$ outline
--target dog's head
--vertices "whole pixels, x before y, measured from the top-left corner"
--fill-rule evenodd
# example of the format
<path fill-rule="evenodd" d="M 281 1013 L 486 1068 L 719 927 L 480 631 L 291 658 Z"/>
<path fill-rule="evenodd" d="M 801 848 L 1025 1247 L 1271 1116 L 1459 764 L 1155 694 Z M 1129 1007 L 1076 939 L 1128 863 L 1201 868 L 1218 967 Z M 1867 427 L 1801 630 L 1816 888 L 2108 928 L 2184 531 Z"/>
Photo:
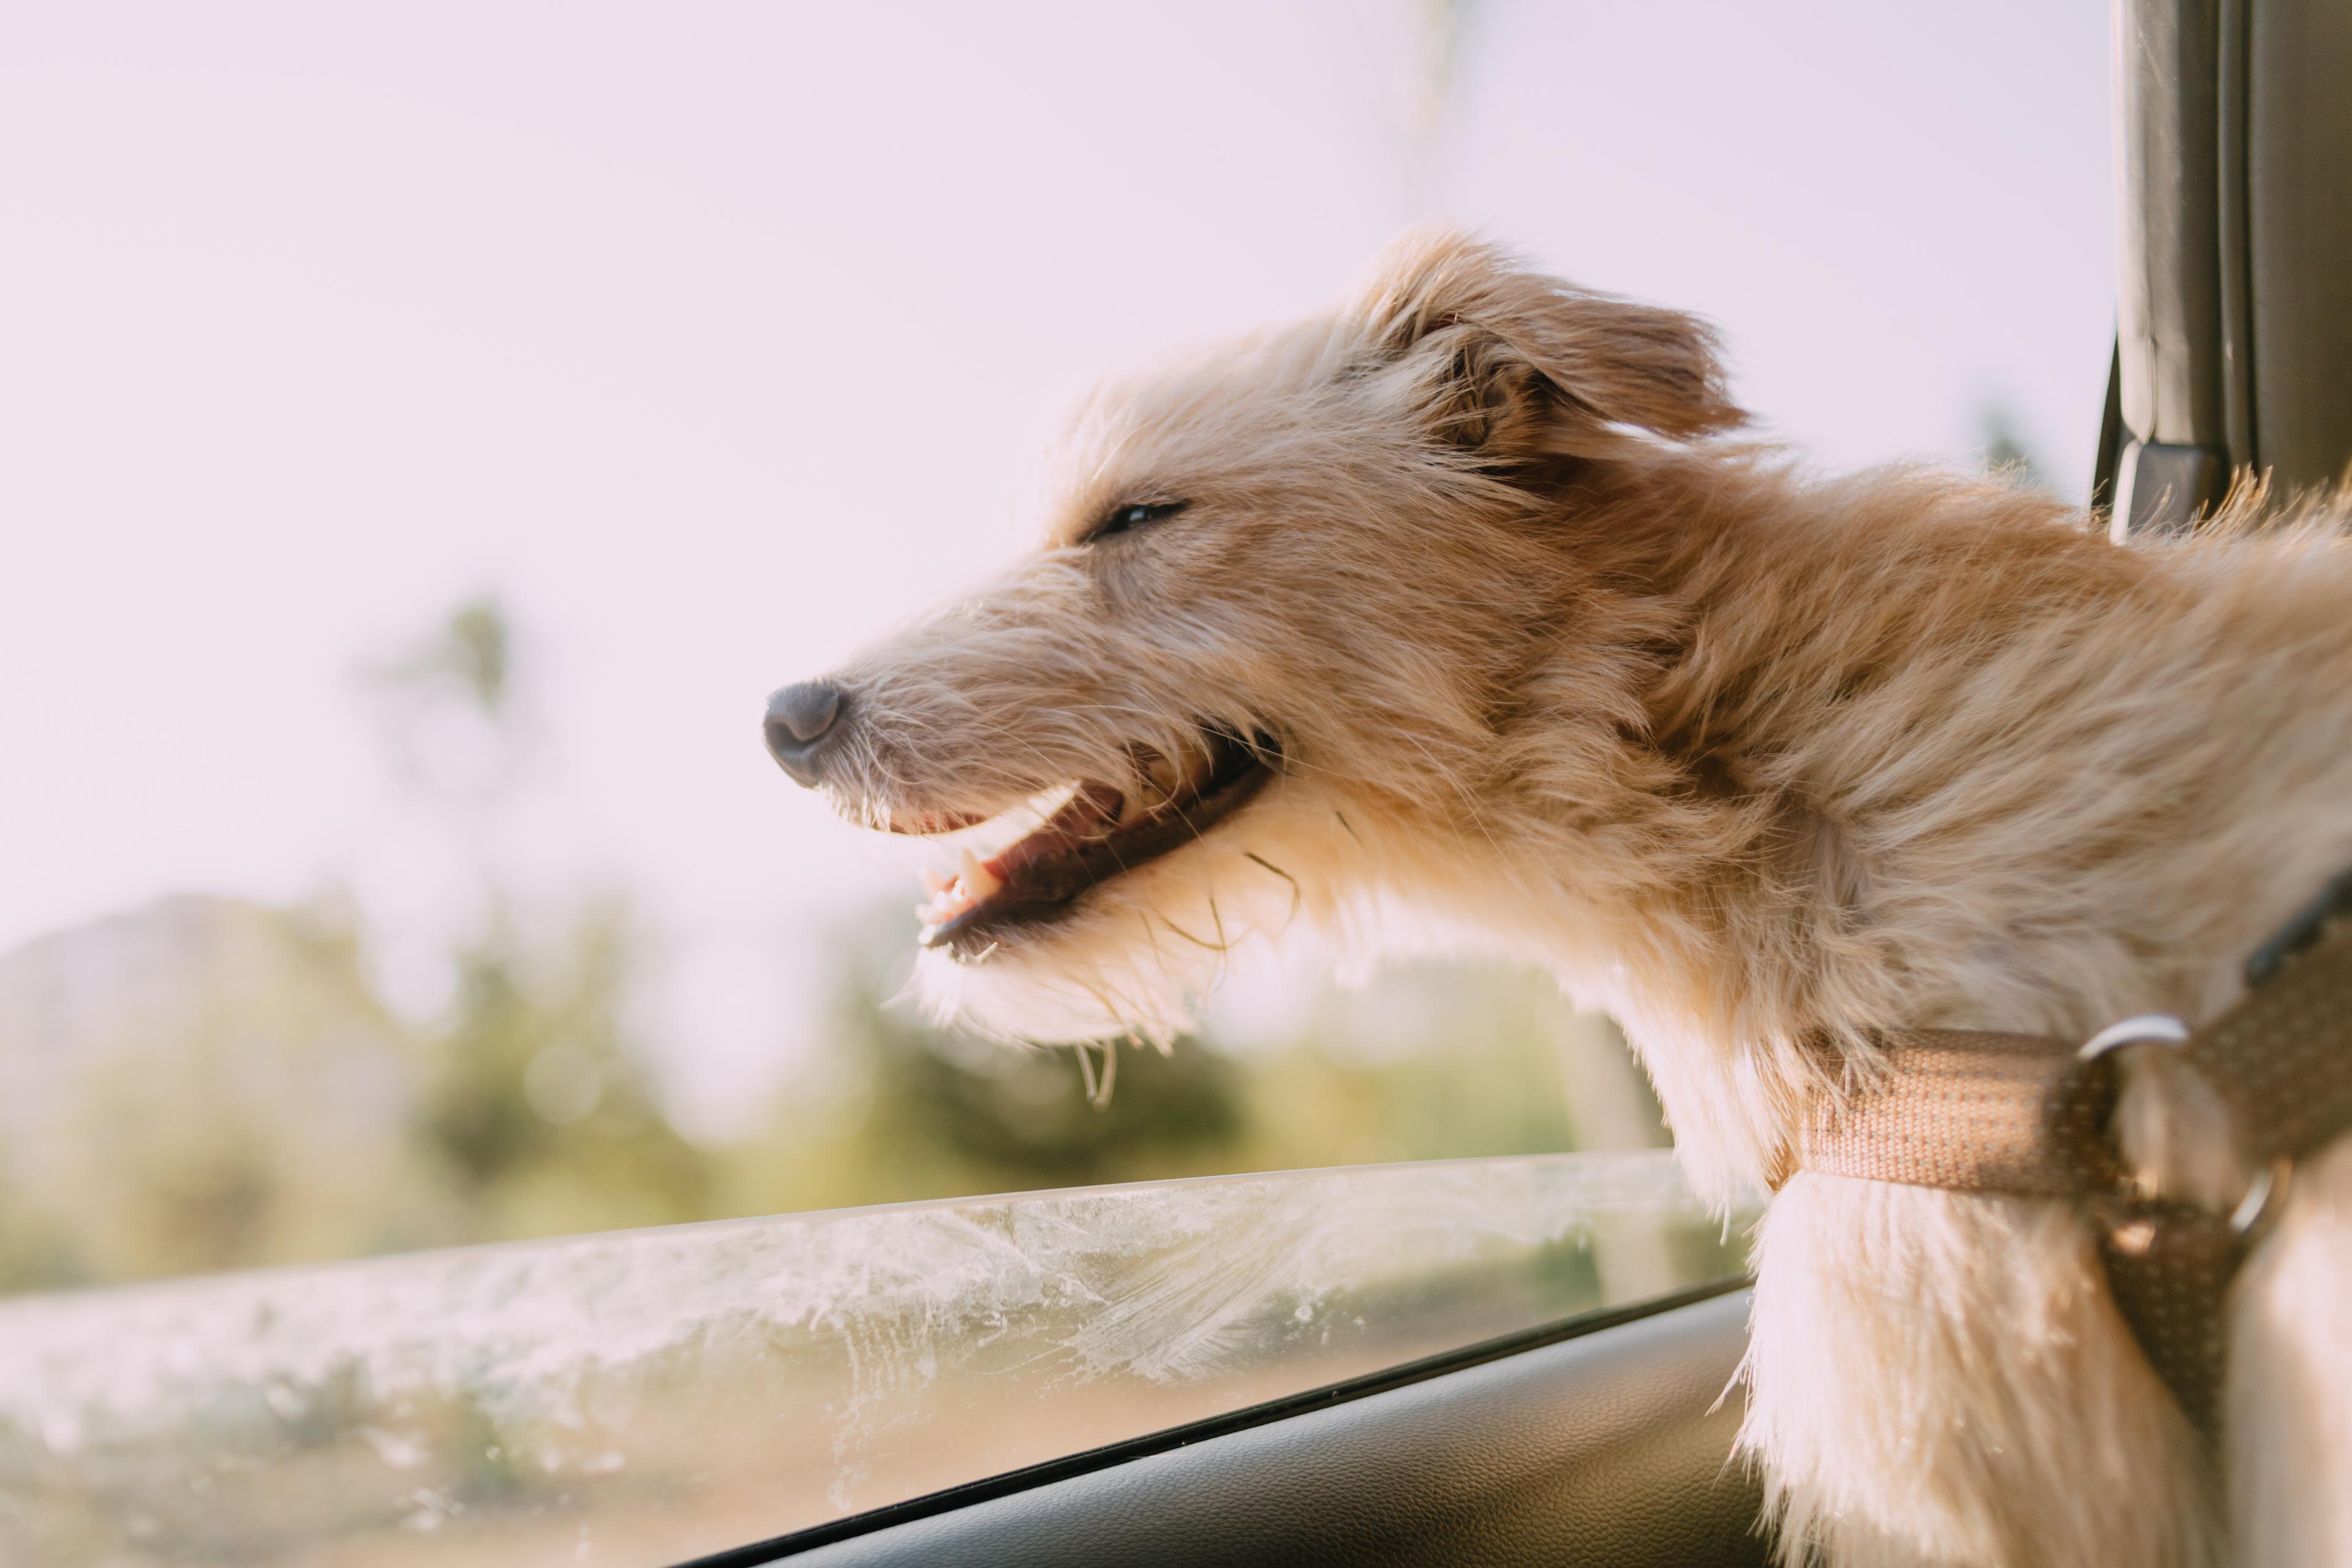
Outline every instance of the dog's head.
<path fill-rule="evenodd" d="M 777 691 L 766 716 L 767 742 L 787 773 L 870 827 L 960 837 L 958 870 L 935 876 L 924 919 L 925 985 L 936 1004 L 1002 1032 L 1046 1040 L 1176 1031 L 1234 941 L 1302 913 L 1328 920 L 1370 889 L 1412 880 L 1413 864 L 1482 837 L 1481 801 L 1509 748 L 1500 738 L 1542 664 L 1568 636 L 1572 588 L 1556 518 L 1581 477 L 1738 423 L 1707 331 L 1686 316 L 1578 290 L 1453 236 L 1404 242 L 1349 308 L 1097 395 L 1077 418 L 1041 547 L 1008 576 L 824 678 Z"/>

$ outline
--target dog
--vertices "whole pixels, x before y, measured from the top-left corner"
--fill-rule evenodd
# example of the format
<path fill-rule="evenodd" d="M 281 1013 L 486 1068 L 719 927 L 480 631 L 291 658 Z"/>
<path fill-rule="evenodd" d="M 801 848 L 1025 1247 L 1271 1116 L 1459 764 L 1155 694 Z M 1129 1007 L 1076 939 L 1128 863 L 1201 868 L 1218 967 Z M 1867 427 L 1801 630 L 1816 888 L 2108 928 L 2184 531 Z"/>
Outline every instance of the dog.
<path fill-rule="evenodd" d="M 1099 391 L 1077 413 L 1040 548 L 1007 576 L 770 704 L 765 738 L 786 772 L 869 828 L 963 837 L 959 870 L 929 878 L 919 982 L 939 1012 L 1027 1041 L 1169 1040 L 1187 1026 L 1233 944 L 1307 923 L 1366 944 L 1395 907 L 1556 974 L 1575 1002 L 1617 1016 L 1654 1082 L 1693 1182 L 1719 1200 L 1764 1177 L 1811 1096 L 1837 1092 L 1808 1040 L 1898 1026 L 1981 1027 L 2084 1037 L 2127 1014 L 2207 1019 L 2240 994 L 2245 955 L 2352 858 L 2352 554 L 2340 503 L 2275 507 L 2252 489 L 2200 531 L 2125 546 L 2080 510 L 2024 488 L 1908 466 L 1824 478 L 1744 435 L 1716 333 L 1692 316 L 1575 288 L 1452 233 L 1405 239 L 1344 308 Z M 2213 1460 L 2116 1314 L 2084 1224 L 2067 1205 L 1797 1173 L 1761 1223 L 1741 1449 L 1759 1468 L 1782 1561 L 1840 1565 L 2352 1563 L 2352 1143 L 2305 1168 L 2233 1298 L 2226 1453 Z M 2149 1052 L 2135 1052 L 2116 1124 L 2143 1184 L 2228 1207 L 2250 1175 Z"/>

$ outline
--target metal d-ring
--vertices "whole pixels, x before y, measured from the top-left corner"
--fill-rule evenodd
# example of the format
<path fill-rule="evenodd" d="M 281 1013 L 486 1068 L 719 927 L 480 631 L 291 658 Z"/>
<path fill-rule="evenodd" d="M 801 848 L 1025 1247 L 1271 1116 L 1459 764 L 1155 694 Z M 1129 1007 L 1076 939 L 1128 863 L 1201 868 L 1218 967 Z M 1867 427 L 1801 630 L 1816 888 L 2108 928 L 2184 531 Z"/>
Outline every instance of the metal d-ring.
<path fill-rule="evenodd" d="M 2256 1176 L 2228 1221 L 2231 1233 L 2242 1240 L 2253 1238 L 2268 1228 L 2284 1202 L 2292 1182 L 2293 1161 L 2283 1157 L 2274 1159 Z"/>
<path fill-rule="evenodd" d="M 2228 1218 L 2231 1233 L 2242 1239 L 2252 1238 L 2266 1228 L 2285 1199 L 2293 1173 L 2293 1161 L 2278 1157 L 2259 1173 Z M 2191 1034 L 2182 1020 L 2168 1015 L 2146 1015 L 2124 1019 L 2097 1033 L 2078 1050 L 2077 1060 L 2086 1064 L 2125 1046 L 2138 1044 L 2185 1045 Z"/>
<path fill-rule="evenodd" d="M 2110 1123 L 2122 1087 L 2121 1076 L 2110 1056 L 2123 1047 L 2142 1043 L 2178 1047 L 2189 1039 L 2189 1031 L 2181 1019 L 2168 1015 L 2150 1014 L 2126 1018 L 2102 1029 L 2076 1051 L 2074 1094 L 2083 1099 L 2096 1143 L 2084 1174 L 2088 1187 L 2111 1185 L 2123 1192 L 2133 1186 Z"/>
<path fill-rule="evenodd" d="M 2187 1042 L 2191 1035 L 2187 1026 L 2179 1018 L 2169 1015 L 2151 1014 L 2126 1018 L 2098 1032 L 2078 1050 L 2077 1060 L 2087 1063 L 2124 1046 L 2141 1043 L 2179 1045 Z"/>

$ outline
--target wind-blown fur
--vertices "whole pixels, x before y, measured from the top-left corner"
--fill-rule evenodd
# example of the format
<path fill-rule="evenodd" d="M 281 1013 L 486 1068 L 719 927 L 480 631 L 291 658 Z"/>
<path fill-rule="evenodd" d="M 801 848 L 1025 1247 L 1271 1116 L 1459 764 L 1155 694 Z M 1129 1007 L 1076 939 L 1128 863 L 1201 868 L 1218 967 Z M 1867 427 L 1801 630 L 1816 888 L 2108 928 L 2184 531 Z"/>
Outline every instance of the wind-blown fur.
<path fill-rule="evenodd" d="M 2132 1013 L 2209 1017 L 2235 997 L 2244 954 L 2352 858 L 2352 558 L 2337 509 L 2268 517 L 2257 494 L 2193 537 L 2125 549 L 2048 497 L 1918 468 L 1816 479 L 1773 449 L 1741 443 L 1711 334 L 1690 318 L 1571 289 L 1456 237 L 1410 239 L 1347 309 L 1102 393 L 1080 415 L 1042 550 L 997 585 L 940 612 L 836 673 L 849 716 L 824 766 L 835 803 L 876 826 L 994 813 L 1066 780 L 1135 783 L 1137 746 L 1179 757 L 1209 728 L 1278 740 L 1284 774 L 1200 841 L 1084 893 L 1066 920 L 1010 937 L 979 963 L 928 955 L 922 978 L 937 1005 L 1013 1037 L 1166 1039 L 1185 1026 L 1232 944 L 1305 921 L 1369 941 L 1395 903 L 1554 972 L 1577 1000 L 1617 1015 L 1654 1078 L 1693 1176 L 1716 1193 L 1760 1178 L 1822 1070 L 1800 1041 L 1893 1026 L 1966 1026 L 2083 1036 Z M 2352 1154 L 2308 1171 L 2239 1297 L 2227 1475 L 2240 1496 L 2234 1549 L 2221 1483 L 2105 1298 L 2086 1233 L 2063 1206 L 1800 1174 L 1776 1198 L 1762 1232 L 1744 1447 L 1762 1466 L 1786 1556 L 1849 1565 L 2352 1561 L 2352 1334 L 2344 1330 Z M 2190 1192 L 2230 1188 L 2233 1164 L 2140 1109 L 2126 1131 L 2157 1180 Z M 1187 508 L 1146 528 L 1084 543 L 1088 524 L 1121 504 L 1179 500 Z"/>

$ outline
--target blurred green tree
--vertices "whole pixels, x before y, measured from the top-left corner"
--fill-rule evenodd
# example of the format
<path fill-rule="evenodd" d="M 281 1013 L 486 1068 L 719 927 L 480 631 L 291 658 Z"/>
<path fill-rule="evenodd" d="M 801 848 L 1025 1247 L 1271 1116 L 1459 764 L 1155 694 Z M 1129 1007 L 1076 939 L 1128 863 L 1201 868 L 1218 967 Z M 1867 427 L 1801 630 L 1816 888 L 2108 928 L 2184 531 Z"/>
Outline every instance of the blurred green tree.
<path fill-rule="evenodd" d="M 422 1031 L 426 1080 L 418 1131 L 447 1167 L 480 1236 L 497 1237 L 682 1221 L 708 1214 L 714 1180 L 711 1156 L 682 1137 L 664 1116 L 651 1075 L 630 1047 L 625 1022 L 638 946 L 624 898 L 610 894 L 541 913 L 531 927 L 552 934 L 530 941 L 494 859 L 495 814 L 528 766 L 518 679 L 525 666 L 514 624 L 493 595 L 462 601 L 409 650 L 369 672 L 394 767 L 441 815 L 454 841 L 468 849 L 482 894 L 474 931 L 458 938 L 449 957 L 457 980 L 446 1016 Z"/>
<path fill-rule="evenodd" d="M 458 1208 L 438 1168 L 419 1155 L 407 1131 L 421 1074 L 414 1040 L 366 985 L 356 933 L 330 910 L 287 911 L 229 900 L 182 896 L 51 937 L 0 960 L 0 1047 L 28 1105 L 8 1137 L 0 1247 L 10 1282 L 21 1286 L 96 1282 L 351 1255 L 458 1239 Z"/>
<path fill-rule="evenodd" d="M 533 952 L 501 914 L 457 951 L 457 992 L 447 1018 L 423 1041 L 428 1079 L 418 1117 L 422 1136 L 448 1168 L 484 1237 L 542 1234 L 704 1218 L 714 1184 L 713 1156 L 683 1138 L 665 1118 L 648 1072 L 625 1045 L 623 1025 L 632 970 L 630 927 L 620 906 L 608 901 L 573 914 L 555 952 Z"/>

